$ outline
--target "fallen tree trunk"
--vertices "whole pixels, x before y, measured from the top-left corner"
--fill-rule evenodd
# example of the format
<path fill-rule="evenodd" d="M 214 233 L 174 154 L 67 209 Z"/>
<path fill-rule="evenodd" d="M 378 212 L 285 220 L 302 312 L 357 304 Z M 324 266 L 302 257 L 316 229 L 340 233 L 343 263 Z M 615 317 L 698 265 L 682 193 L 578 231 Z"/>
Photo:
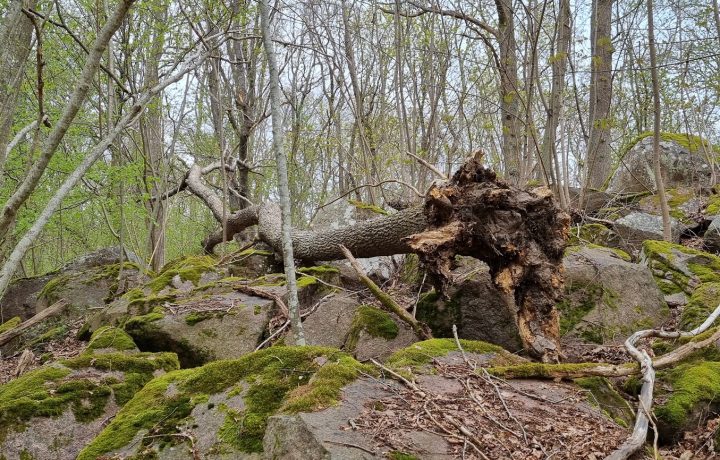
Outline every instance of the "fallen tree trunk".
<path fill-rule="evenodd" d="M 394 214 L 338 229 L 315 231 L 293 231 L 292 236 L 295 258 L 307 261 L 343 259 L 342 245 L 359 258 L 416 252 L 435 276 L 438 289 L 442 291 L 446 284 L 456 255 L 471 256 L 488 264 L 495 283 L 499 288 L 514 296 L 518 309 L 518 321 L 521 337 L 529 352 L 548 361 L 556 360 L 559 353 L 559 322 L 555 306 L 562 292 L 562 259 L 570 218 L 556 206 L 549 190 L 527 191 L 508 185 L 475 159 L 471 159 L 447 182 L 433 187 L 426 196 L 424 205 L 408 208 Z M 217 231 L 203 242 L 205 249 L 211 252 L 216 245 L 249 227 L 258 225 L 260 237 L 278 251 L 282 251 L 280 210 L 274 203 L 248 207 L 228 217 L 226 228 Z M 218 198 L 191 173 L 188 188 L 203 199 L 212 208 Z"/>

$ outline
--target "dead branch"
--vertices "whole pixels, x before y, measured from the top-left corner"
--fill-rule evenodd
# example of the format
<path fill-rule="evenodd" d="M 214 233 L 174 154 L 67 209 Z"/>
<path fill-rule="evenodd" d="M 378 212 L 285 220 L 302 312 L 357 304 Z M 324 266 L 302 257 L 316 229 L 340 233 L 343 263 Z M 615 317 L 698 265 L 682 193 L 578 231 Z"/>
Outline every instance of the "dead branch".
<path fill-rule="evenodd" d="M 62 299 L 50 306 L 14 328 L 1 334 L 0 335 L 0 346 L 4 345 L 22 334 L 22 332 L 40 323 L 46 319 L 59 314 L 68 306 L 67 302 Z"/>
<path fill-rule="evenodd" d="M 710 327 L 720 315 L 720 304 L 699 327 L 687 332 L 670 332 L 659 330 L 644 330 L 636 332 L 625 341 L 625 346 L 631 356 L 640 363 L 643 377 L 643 383 L 640 394 L 635 426 L 631 435 L 618 449 L 608 456 L 606 460 L 625 460 L 642 448 L 646 441 L 653 398 L 653 394 L 655 379 L 655 371 L 652 360 L 645 350 L 638 350 L 636 345 L 640 339 L 652 337 L 669 338 L 692 337 L 702 333 Z"/>
<path fill-rule="evenodd" d="M 448 178 L 446 175 L 433 165 L 428 162 L 417 155 L 410 152 L 407 152 L 408 155 L 412 157 L 416 160 L 421 164 L 436 174 L 439 178 L 443 180 L 447 180 Z"/>
<path fill-rule="evenodd" d="M 419 337 L 426 339 L 433 338 L 427 327 L 423 325 L 412 316 L 390 296 L 377 286 L 367 275 L 352 254 L 346 247 L 341 245 L 340 248 L 353 269 L 357 274 L 362 282 L 381 303 L 384 306 L 393 312 L 403 321 L 412 327 Z"/>

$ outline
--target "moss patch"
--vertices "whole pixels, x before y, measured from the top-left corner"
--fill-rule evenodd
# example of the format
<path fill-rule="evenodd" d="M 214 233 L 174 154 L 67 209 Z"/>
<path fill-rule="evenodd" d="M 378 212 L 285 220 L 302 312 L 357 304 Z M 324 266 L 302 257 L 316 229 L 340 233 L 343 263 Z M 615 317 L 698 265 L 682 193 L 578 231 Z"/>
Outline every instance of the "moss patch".
<path fill-rule="evenodd" d="M 591 396 L 587 399 L 599 408 L 610 418 L 620 425 L 626 428 L 632 425 L 634 418 L 634 414 L 633 410 L 626 400 L 615 390 L 608 380 L 602 377 L 586 377 L 575 379 L 574 383 L 586 390 L 588 390 Z"/>
<path fill-rule="evenodd" d="M 349 351 L 354 351 L 357 345 L 361 331 L 364 331 L 372 337 L 377 337 L 391 340 L 397 337 L 399 330 L 397 325 L 390 314 L 375 307 L 367 305 L 362 305 L 356 311 L 351 328 L 345 343 L 345 349 Z"/>
<path fill-rule="evenodd" d="M 1 324 L 0 325 L 0 334 L 8 331 L 15 328 L 17 326 L 22 322 L 20 317 L 16 316 L 8 320 Z"/>
<path fill-rule="evenodd" d="M 676 433 L 681 433 L 690 419 L 690 415 L 710 403 L 717 402 L 720 397 L 720 362 L 698 362 L 696 363 L 687 363 L 670 370 L 659 372 L 658 379 L 672 386 L 672 391 L 667 395 L 667 399 L 664 403 L 657 406 L 654 412 L 660 421 Z"/>
<path fill-rule="evenodd" d="M 712 283 L 705 283 L 699 286 L 692 294 L 687 305 L 683 309 L 680 319 L 680 329 L 686 331 L 691 330 L 703 323 L 707 318 L 717 307 L 720 302 L 720 282 L 714 282 Z"/>
<path fill-rule="evenodd" d="M 720 257 L 699 250 L 668 242 L 648 240 L 643 243 L 641 256 L 653 271 L 657 282 L 664 293 L 684 292 L 691 295 L 697 283 L 720 282 Z M 681 256 L 684 260 L 682 267 L 679 260 Z"/>
<path fill-rule="evenodd" d="M 165 265 L 157 276 L 146 285 L 153 293 L 159 292 L 163 289 L 171 284 L 174 277 L 177 276 L 183 281 L 189 281 L 197 286 L 201 277 L 204 273 L 216 270 L 216 261 L 213 257 L 207 256 L 190 256 L 185 258 L 173 261 Z"/>
<path fill-rule="evenodd" d="M 613 233 L 610 229 L 603 225 L 598 223 L 592 223 L 588 224 L 585 224 L 579 227 L 574 227 L 569 231 L 568 245 L 579 245 L 589 243 L 600 245 L 605 245 L 611 237 Z"/>
<path fill-rule="evenodd" d="M 452 299 L 446 300 L 441 298 L 440 294 L 433 289 L 420 297 L 417 306 L 416 316 L 418 320 L 428 325 L 435 337 L 444 338 L 448 338 L 453 337 L 452 328 L 453 324 L 462 324 L 462 317 L 460 303 L 462 300 L 462 289 Z"/>
<path fill-rule="evenodd" d="M 374 213 L 382 215 L 389 215 L 389 212 L 382 208 L 375 205 L 370 204 L 355 200 L 348 200 L 348 203 L 360 210 L 367 210 Z"/>
<path fill-rule="evenodd" d="M 451 352 L 459 350 L 454 339 L 442 338 L 437 339 L 432 339 L 416 343 L 402 350 L 396 352 L 387 359 L 386 363 L 389 367 L 400 368 L 417 368 L 428 364 L 432 362 L 433 358 L 445 356 Z M 501 347 L 484 342 L 460 339 L 460 342 L 465 352 L 481 354 L 493 353 L 500 354 L 510 354 Z"/>
<path fill-rule="evenodd" d="M 173 372 L 152 380 L 126 405 L 102 433 L 80 453 L 78 459 L 94 459 L 128 444 L 139 431 L 153 429 L 153 433 L 162 434 L 176 433 L 177 427 L 189 416 L 196 403 L 207 401 L 208 396 L 229 390 L 231 395 L 243 391 L 245 406 L 243 411 L 226 412 L 231 418 L 221 428 L 221 440 L 245 452 L 261 452 L 263 438 L 268 416 L 279 412 L 292 413 L 321 409 L 337 403 L 341 388 L 357 378 L 361 371 L 372 373 L 372 369 L 359 363 L 347 355 L 336 350 L 318 347 L 273 347 L 244 356 L 237 360 L 217 361 L 198 368 Z M 169 436 L 160 440 L 156 438 L 142 440 L 143 448 L 155 441 L 179 442 L 178 438 Z"/>
<path fill-rule="evenodd" d="M 59 299 L 58 293 L 74 278 L 67 274 L 62 274 L 64 275 L 59 275 L 53 278 L 46 283 L 42 289 L 38 294 L 38 299 L 44 299 L 49 302 L 53 302 Z"/>
<path fill-rule="evenodd" d="M 136 350 L 137 348 L 131 337 L 124 331 L 115 327 L 105 326 L 95 331 L 91 337 L 86 352 L 91 352 L 95 350 L 108 348 L 120 351 L 129 350 Z"/>
<path fill-rule="evenodd" d="M 632 257 L 626 252 L 622 250 L 617 248 L 613 248 L 592 243 L 585 243 L 581 245 L 572 245 L 565 248 L 564 255 L 565 256 L 576 253 L 580 251 L 584 248 L 597 249 L 603 249 L 609 251 L 611 251 L 621 259 L 628 262 L 632 262 Z"/>

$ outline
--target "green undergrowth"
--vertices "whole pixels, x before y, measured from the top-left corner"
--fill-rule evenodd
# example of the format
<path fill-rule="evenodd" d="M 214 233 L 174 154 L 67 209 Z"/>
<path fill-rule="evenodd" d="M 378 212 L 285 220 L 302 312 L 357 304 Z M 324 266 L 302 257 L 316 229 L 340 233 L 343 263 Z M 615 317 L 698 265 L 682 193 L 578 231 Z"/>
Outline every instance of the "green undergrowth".
<path fill-rule="evenodd" d="M 344 348 L 349 351 L 355 351 L 361 332 L 365 332 L 372 337 L 382 338 L 389 340 L 396 338 L 399 332 L 399 328 L 389 313 L 369 305 L 362 305 L 356 311 Z"/>
<path fill-rule="evenodd" d="M 0 334 L 1 334 L 15 328 L 17 326 L 22 322 L 20 317 L 16 316 L 0 324 Z"/>
<path fill-rule="evenodd" d="M 236 360 L 217 361 L 198 368 L 176 371 L 157 378 L 146 385 L 117 415 L 104 431 L 80 453 L 78 460 L 94 459 L 127 445 L 140 432 L 152 429 L 161 438 L 143 439 L 141 449 L 155 442 L 176 443 L 182 441 L 176 437 L 162 438 L 162 434 L 174 434 L 196 405 L 207 401 L 210 395 L 227 392 L 228 396 L 242 393 L 245 404 L 242 411 L 230 413 L 220 433 L 222 441 L 243 452 L 260 452 L 268 417 L 276 413 L 293 413 L 319 410 L 337 404 L 341 388 L 356 379 L 362 373 L 373 373 L 373 369 L 356 361 L 351 356 L 334 349 L 308 346 L 304 347 L 273 347 L 250 354 Z"/>

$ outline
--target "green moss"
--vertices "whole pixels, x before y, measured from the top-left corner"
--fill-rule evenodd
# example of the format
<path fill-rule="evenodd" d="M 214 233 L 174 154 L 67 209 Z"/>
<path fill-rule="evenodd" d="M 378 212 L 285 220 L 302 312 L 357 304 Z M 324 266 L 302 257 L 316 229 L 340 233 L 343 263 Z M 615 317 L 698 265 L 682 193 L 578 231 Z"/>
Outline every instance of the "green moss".
<path fill-rule="evenodd" d="M 494 375 L 505 378 L 555 378 L 559 375 L 569 378 L 575 378 L 584 376 L 586 370 L 597 366 L 597 363 L 576 363 L 558 364 L 536 363 L 523 363 L 509 366 L 499 366 L 488 368 L 488 372 Z M 629 367 L 636 368 L 637 366 L 633 363 L 625 365 L 620 365 L 617 367 Z"/>
<path fill-rule="evenodd" d="M 686 363 L 668 371 L 664 371 L 658 374 L 658 380 L 670 385 L 672 389 L 664 403 L 656 406 L 655 413 L 659 420 L 679 433 L 684 429 L 689 418 L 688 415 L 699 409 L 701 406 L 718 401 L 720 394 L 720 362 L 698 362 L 696 363 Z"/>
<path fill-rule="evenodd" d="M 190 326 L 194 325 L 201 322 L 218 316 L 219 312 L 213 311 L 200 311 L 198 312 L 192 312 L 188 314 L 185 318 L 185 323 Z"/>
<path fill-rule="evenodd" d="M 384 215 L 389 215 L 389 212 L 375 205 L 370 204 L 355 200 L 348 200 L 348 203 L 354 206 L 358 209 L 363 210 L 367 210 L 377 214 Z"/>
<path fill-rule="evenodd" d="M 331 266 L 323 265 L 318 266 L 302 267 L 297 270 L 300 273 L 306 274 L 314 276 L 319 276 L 331 274 L 332 275 L 336 275 L 340 273 L 339 269 Z"/>
<path fill-rule="evenodd" d="M 124 331 L 120 329 L 108 326 L 104 326 L 95 331 L 92 336 L 88 345 L 86 352 L 91 352 L 98 349 L 111 348 L 119 351 L 128 350 L 136 350 L 137 348 L 131 337 Z"/>
<path fill-rule="evenodd" d="M 418 320 L 428 325 L 435 337 L 444 338 L 448 338 L 453 337 L 452 328 L 452 324 L 462 324 L 462 318 L 460 306 L 463 301 L 461 293 L 448 300 L 441 298 L 440 294 L 433 289 L 420 297 L 417 305 L 416 316 Z"/>
<path fill-rule="evenodd" d="M 586 390 L 592 395 L 588 399 L 591 403 L 597 406 L 610 418 L 614 420 L 621 426 L 626 428 L 632 424 L 634 420 L 634 413 L 632 408 L 628 403 L 613 387 L 608 380 L 602 377 L 586 377 L 575 379 L 574 383 Z"/>
<path fill-rule="evenodd" d="M 419 458 L 414 455 L 399 451 L 392 451 L 387 454 L 387 458 L 390 460 L 419 460 Z"/>
<path fill-rule="evenodd" d="M 664 293 L 673 290 L 668 286 L 662 286 L 670 281 L 681 291 L 691 295 L 695 284 L 690 282 L 692 278 L 697 283 L 720 282 L 720 257 L 699 250 L 668 242 L 647 240 L 643 243 L 641 256 L 652 269 L 656 271 L 655 278 Z M 676 260 L 679 254 L 686 256 L 687 268 L 676 267 Z"/>
<path fill-rule="evenodd" d="M 707 140 L 695 135 L 678 133 L 660 132 L 660 139 L 667 142 L 671 141 L 675 142 L 692 153 L 703 152 L 704 147 L 710 149 L 716 153 L 720 154 L 720 147 L 713 145 Z M 653 136 L 653 131 L 646 131 L 632 138 L 620 148 L 619 157 L 621 159 L 638 143 L 644 139 Z"/>
<path fill-rule="evenodd" d="M 29 452 L 27 450 L 23 449 L 20 453 L 19 459 L 22 460 L 34 460 L 34 459 L 33 455 Z"/>
<path fill-rule="evenodd" d="M 83 354 L 75 358 L 61 361 L 61 364 L 72 369 L 79 369 L 91 367 L 102 370 L 139 373 L 152 374 L 156 371 L 171 371 L 179 368 L 179 362 L 176 354 L 167 352 L 159 353 L 150 353 L 146 352 L 129 354 L 127 353 L 117 352 L 118 353 L 95 354 Z"/>
<path fill-rule="evenodd" d="M 603 298 L 604 292 L 602 285 L 598 284 L 589 284 L 571 283 L 566 286 L 566 295 L 556 307 L 560 315 L 560 329 L 561 335 L 568 333 L 581 321 L 583 317 L 593 310 Z"/>
<path fill-rule="evenodd" d="M 144 327 L 151 323 L 162 319 L 165 315 L 160 308 L 157 308 L 152 312 L 144 315 L 132 317 L 133 318 L 128 319 L 124 326 L 125 330 L 128 331 Z"/>
<path fill-rule="evenodd" d="M 159 292 L 171 284 L 174 277 L 178 276 L 183 281 L 189 281 L 197 286 L 203 274 L 207 272 L 216 270 L 216 260 L 209 256 L 190 256 L 166 264 L 157 276 L 146 285 L 153 293 Z"/>
<path fill-rule="evenodd" d="M 688 303 L 682 311 L 680 319 L 680 330 L 691 330 L 702 324 L 705 320 L 717 307 L 720 302 L 720 282 L 714 282 L 712 283 L 705 283 L 699 286 L 693 293 L 690 298 Z"/>
<path fill-rule="evenodd" d="M 21 429 L 33 417 L 53 417 L 61 415 L 69 406 L 78 422 L 85 423 L 94 420 L 104 412 L 107 401 L 112 392 L 111 388 L 102 382 L 85 379 L 64 380 L 71 373 L 70 369 L 52 366 L 39 369 L 28 373 L 0 387 L 0 441 L 11 430 Z"/>
<path fill-rule="evenodd" d="M 451 352 L 459 350 L 454 339 L 441 338 L 439 339 L 432 339 L 416 343 L 402 350 L 396 352 L 387 359 L 386 364 L 391 367 L 398 368 L 413 368 L 422 366 L 431 363 L 433 358 L 444 356 Z M 461 339 L 460 342 L 463 348 L 467 352 L 480 354 L 493 353 L 500 354 L 508 352 L 498 346 L 479 341 L 465 340 Z"/>
<path fill-rule="evenodd" d="M 297 278 L 296 284 L 298 289 L 301 289 L 317 283 L 318 282 L 316 278 L 311 276 L 299 276 L 301 277 Z"/>
<path fill-rule="evenodd" d="M 105 279 L 117 279 L 120 273 L 120 263 L 114 263 L 116 264 L 111 264 L 100 267 L 98 271 L 91 277 L 85 281 L 88 284 Z M 127 261 L 122 264 L 123 271 L 136 271 L 140 273 L 146 273 L 145 269 L 139 265 L 133 262 L 127 262 Z"/>
<path fill-rule="evenodd" d="M 597 244 L 591 243 L 585 243 L 581 245 L 572 245 L 565 248 L 564 255 L 565 256 L 579 252 L 584 248 L 597 249 L 602 249 L 606 250 L 611 251 L 621 259 L 631 263 L 632 257 L 626 252 L 620 249 L 603 246 Z"/>
<path fill-rule="evenodd" d="M 361 331 L 364 331 L 371 336 L 391 340 L 397 337 L 399 330 L 397 325 L 390 314 L 372 306 L 366 305 L 361 305 L 356 312 L 347 338 L 345 342 L 345 349 L 349 351 L 354 351 L 357 345 Z"/>
<path fill-rule="evenodd" d="M 175 433 L 177 428 L 190 414 L 194 406 L 208 400 L 207 396 L 228 391 L 233 395 L 242 387 L 245 404 L 243 411 L 226 411 L 226 419 L 220 431 L 221 440 L 245 452 L 262 452 L 262 441 L 268 417 L 277 412 L 295 413 L 301 411 L 318 410 L 334 404 L 339 400 L 341 388 L 355 379 L 363 372 L 372 373 L 373 369 L 359 363 L 347 355 L 333 349 L 317 347 L 273 347 L 244 356 L 238 360 L 217 361 L 198 368 L 172 372 L 151 381 L 120 411 L 107 428 L 80 453 L 78 459 L 93 459 L 127 445 L 139 431 L 151 429 L 158 434 Z M 158 438 L 142 440 L 145 447 Z M 176 437 L 167 441 L 179 442 Z M 167 391 L 172 384 L 173 391 Z"/>
<path fill-rule="evenodd" d="M 602 224 L 596 223 L 592 223 L 588 224 L 585 224 L 579 227 L 575 227 L 570 230 L 570 234 L 568 240 L 568 245 L 577 245 L 589 243 L 600 245 L 605 245 L 612 234 L 612 231 Z"/>
<path fill-rule="evenodd" d="M 239 256 L 250 256 L 254 255 L 267 256 L 274 256 L 273 252 L 264 250 L 260 250 L 253 248 L 249 248 L 242 251 L 237 254 Z"/>
<path fill-rule="evenodd" d="M 15 328 L 17 326 L 22 322 L 20 317 L 16 316 L 6 321 L 0 325 L 0 334 Z"/>
<path fill-rule="evenodd" d="M 53 278 L 46 283 L 42 289 L 38 294 L 38 299 L 44 299 L 49 302 L 53 302 L 59 299 L 57 293 L 64 288 L 73 278 L 69 275 L 65 274 L 63 275 L 59 275 Z"/>
<path fill-rule="evenodd" d="M 708 197 L 708 202 L 704 211 L 707 216 L 715 216 L 720 215 L 720 194 L 715 194 Z"/>
<path fill-rule="evenodd" d="M 65 325 L 58 325 L 60 326 L 53 327 L 48 330 L 28 343 L 28 346 L 31 347 L 51 341 L 62 337 L 67 334 L 69 328 Z"/>

